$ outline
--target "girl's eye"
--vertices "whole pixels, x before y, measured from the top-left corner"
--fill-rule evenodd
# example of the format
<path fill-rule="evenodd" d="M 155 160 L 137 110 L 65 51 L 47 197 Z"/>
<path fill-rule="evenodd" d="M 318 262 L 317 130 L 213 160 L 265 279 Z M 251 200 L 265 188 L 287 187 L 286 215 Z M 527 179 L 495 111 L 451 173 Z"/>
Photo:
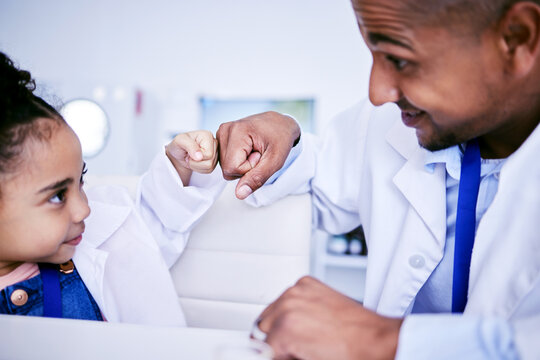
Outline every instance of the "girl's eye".
<path fill-rule="evenodd" d="M 396 70 L 400 71 L 404 69 L 408 64 L 409 62 L 406 60 L 401 59 L 393 56 L 391 55 L 386 55 L 386 59 L 390 62 L 392 63 Z"/>
<path fill-rule="evenodd" d="M 65 199 L 66 189 L 63 189 L 59 191 L 53 196 L 49 199 L 49 202 L 55 204 L 61 204 L 65 202 Z"/>

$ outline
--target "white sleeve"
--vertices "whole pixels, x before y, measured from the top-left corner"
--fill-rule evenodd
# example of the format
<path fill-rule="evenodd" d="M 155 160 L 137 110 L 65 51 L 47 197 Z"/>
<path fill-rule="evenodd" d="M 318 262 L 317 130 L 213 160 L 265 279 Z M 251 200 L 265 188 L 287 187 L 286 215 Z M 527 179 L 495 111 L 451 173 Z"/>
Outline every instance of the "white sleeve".
<path fill-rule="evenodd" d="M 540 340 L 540 314 L 537 314 L 522 318 L 513 322 L 513 326 L 515 331 L 515 344 L 522 359 L 537 359 L 540 357 Z"/>
<path fill-rule="evenodd" d="M 211 174 L 193 173 L 189 186 L 183 186 L 181 179 L 166 155 L 164 150 L 155 157 L 148 171 L 142 176 L 136 199 L 136 208 L 149 228 L 159 247 L 166 262 L 169 267 L 174 264 L 185 247 L 189 233 L 218 197 L 223 189 L 226 183 L 221 174 L 221 170 L 218 166 Z"/>
<path fill-rule="evenodd" d="M 468 316 L 464 316 L 460 314 L 436 314 L 423 314 L 421 315 L 411 315 L 406 318 L 401 328 L 396 359 L 401 360 L 416 359 L 414 360 L 433 359 L 484 359 L 488 360 L 497 359 L 518 359 L 519 355 L 514 344 L 513 328 L 507 321 L 495 318 L 483 318 Z"/>
<path fill-rule="evenodd" d="M 293 148 L 285 165 L 278 173 L 277 179 L 272 178 L 261 188 L 253 193 L 246 201 L 252 205 L 259 206 L 267 205 L 287 195 L 311 192 L 313 201 L 314 227 L 323 229 L 331 233 L 343 233 L 357 227 L 360 222 L 358 208 L 360 202 L 359 195 L 361 182 L 364 142 L 368 119 L 365 111 L 366 103 L 361 103 L 338 115 L 329 125 L 322 142 L 313 135 L 302 133 L 298 149 Z"/>

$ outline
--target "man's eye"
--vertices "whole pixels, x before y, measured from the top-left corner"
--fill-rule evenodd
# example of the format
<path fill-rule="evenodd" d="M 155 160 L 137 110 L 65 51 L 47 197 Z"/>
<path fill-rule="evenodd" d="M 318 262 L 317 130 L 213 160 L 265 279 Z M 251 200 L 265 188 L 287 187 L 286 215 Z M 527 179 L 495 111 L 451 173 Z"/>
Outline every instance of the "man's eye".
<path fill-rule="evenodd" d="M 403 70 L 404 67 L 408 65 L 409 62 L 406 60 L 401 59 L 393 56 L 391 55 L 386 55 L 386 59 L 390 62 L 391 62 L 394 67 L 399 71 Z"/>
<path fill-rule="evenodd" d="M 49 202 L 55 204 L 60 204 L 65 202 L 65 199 L 66 189 L 63 189 L 58 192 L 53 196 L 49 199 Z"/>

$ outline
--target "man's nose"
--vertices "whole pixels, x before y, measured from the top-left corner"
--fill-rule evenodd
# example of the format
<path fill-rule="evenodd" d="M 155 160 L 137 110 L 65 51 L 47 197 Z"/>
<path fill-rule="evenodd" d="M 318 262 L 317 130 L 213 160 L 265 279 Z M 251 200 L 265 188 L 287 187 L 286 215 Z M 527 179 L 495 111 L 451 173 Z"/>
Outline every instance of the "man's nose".
<path fill-rule="evenodd" d="M 401 96 L 401 92 L 395 81 L 394 73 L 383 64 L 374 60 L 371 71 L 369 87 L 369 97 L 371 102 L 376 106 L 382 105 L 389 102 L 397 102 Z"/>

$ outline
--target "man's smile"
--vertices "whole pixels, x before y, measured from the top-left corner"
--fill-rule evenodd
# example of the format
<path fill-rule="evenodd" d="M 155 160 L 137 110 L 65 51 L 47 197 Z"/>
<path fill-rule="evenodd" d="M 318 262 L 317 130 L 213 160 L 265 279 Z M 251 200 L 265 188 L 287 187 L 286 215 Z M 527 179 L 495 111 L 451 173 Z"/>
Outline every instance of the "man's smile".
<path fill-rule="evenodd" d="M 413 127 L 427 114 L 423 111 L 419 110 L 402 110 L 401 114 L 403 123 L 407 126 L 409 127 Z"/>

